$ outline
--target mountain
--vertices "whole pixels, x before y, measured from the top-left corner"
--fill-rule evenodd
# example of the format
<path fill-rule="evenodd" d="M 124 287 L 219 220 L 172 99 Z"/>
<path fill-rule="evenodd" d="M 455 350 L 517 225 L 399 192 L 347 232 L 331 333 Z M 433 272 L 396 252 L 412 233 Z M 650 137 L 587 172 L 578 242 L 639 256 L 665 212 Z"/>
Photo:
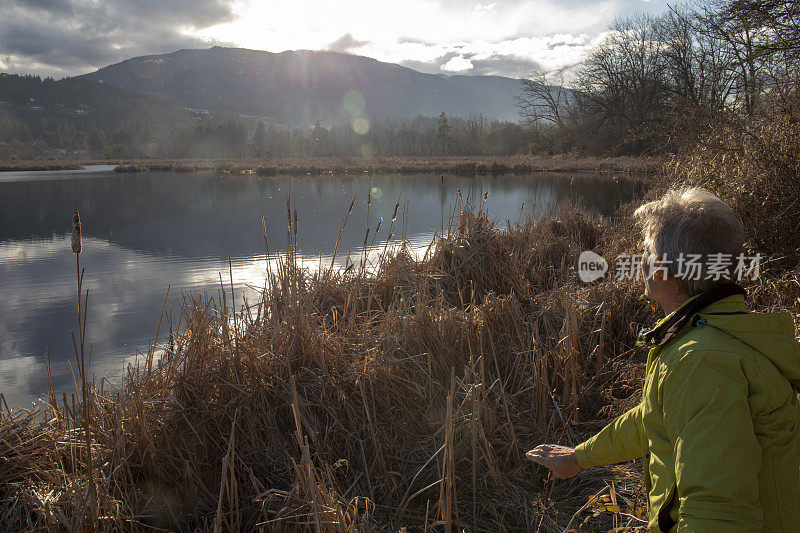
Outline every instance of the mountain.
<path fill-rule="evenodd" d="M 291 51 L 276 53 L 235 48 L 215 47 L 208 49 L 185 49 L 168 54 L 138 57 L 114 64 L 77 78 L 116 86 L 145 94 L 173 99 L 191 109 L 228 112 L 263 117 L 284 125 L 307 125 L 319 120 L 325 123 L 341 122 L 363 111 L 368 118 L 405 118 L 420 115 L 437 115 L 443 111 L 452 116 L 464 116 L 481 113 L 486 117 L 514 121 L 519 119 L 515 101 L 521 87 L 521 80 L 497 76 L 434 75 L 360 56 L 325 51 Z"/>
<path fill-rule="evenodd" d="M 75 78 L 56 80 L 50 78 L 42 79 L 37 76 L 23 76 L 12 74 L 0 73 L 0 111 L 6 116 L 12 115 L 30 126 L 35 137 L 55 121 L 67 122 L 79 125 L 83 123 L 103 129 L 112 130 L 127 121 L 136 120 L 145 121 L 156 127 L 174 125 L 177 118 L 190 119 L 183 107 L 172 101 L 142 94 L 118 87 L 95 83 L 85 79 Z"/>

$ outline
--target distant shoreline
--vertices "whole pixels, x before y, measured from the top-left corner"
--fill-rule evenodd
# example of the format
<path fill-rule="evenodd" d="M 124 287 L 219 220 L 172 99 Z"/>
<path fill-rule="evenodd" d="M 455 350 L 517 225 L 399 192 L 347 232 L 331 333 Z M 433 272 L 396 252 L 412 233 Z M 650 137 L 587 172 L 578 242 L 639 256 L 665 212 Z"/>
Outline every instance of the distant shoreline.
<path fill-rule="evenodd" d="M 84 163 L 77 161 L 46 161 L 0 161 L 0 172 L 17 171 L 43 171 L 66 170 L 80 170 L 84 168 Z"/>
<path fill-rule="evenodd" d="M 425 173 L 459 175 L 463 176 L 480 175 L 523 174 L 541 172 L 605 173 L 650 174 L 660 169 L 661 161 L 655 158 L 633 157 L 520 156 L 470 157 L 379 157 L 368 159 L 352 157 L 316 157 L 204 160 L 157 159 L 147 160 L 60 160 L 0 161 L 0 171 L 81 170 L 87 165 L 100 164 L 116 165 L 115 171 L 125 173 L 150 172 L 216 172 L 238 175 L 280 175 L 371 174 L 406 174 Z"/>

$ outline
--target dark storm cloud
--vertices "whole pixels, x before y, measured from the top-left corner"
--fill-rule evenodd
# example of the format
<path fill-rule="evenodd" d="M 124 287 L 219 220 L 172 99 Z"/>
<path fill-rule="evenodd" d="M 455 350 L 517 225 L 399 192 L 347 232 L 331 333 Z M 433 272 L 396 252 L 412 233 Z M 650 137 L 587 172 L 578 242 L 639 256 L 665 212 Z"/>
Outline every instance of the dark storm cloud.
<path fill-rule="evenodd" d="M 19 1 L 15 3 L 31 8 L 42 9 L 56 13 L 60 13 L 71 12 L 72 6 L 70 0 L 28 0 L 24 1 Z"/>
<path fill-rule="evenodd" d="M 486 59 L 477 60 L 473 58 L 469 58 L 473 65 L 473 69 L 469 73 L 476 75 L 498 75 L 517 78 L 521 78 L 529 76 L 532 72 L 541 70 L 543 66 L 534 60 L 517 56 L 509 55 L 500 55 L 496 54 Z"/>
<path fill-rule="evenodd" d="M 232 19 L 231 0 L 110 0 L 101 3 L 90 0 L 0 0 L 0 57 L 9 71 L 73 74 L 83 72 L 134 56 L 173 51 L 181 48 L 207 46 L 207 42 L 181 33 L 186 28 L 203 28 Z"/>
<path fill-rule="evenodd" d="M 359 41 L 354 38 L 351 33 L 347 33 L 333 42 L 328 46 L 328 50 L 336 52 L 348 52 L 354 49 L 362 47 L 367 44 L 369 44 L 369 41 Z"/>

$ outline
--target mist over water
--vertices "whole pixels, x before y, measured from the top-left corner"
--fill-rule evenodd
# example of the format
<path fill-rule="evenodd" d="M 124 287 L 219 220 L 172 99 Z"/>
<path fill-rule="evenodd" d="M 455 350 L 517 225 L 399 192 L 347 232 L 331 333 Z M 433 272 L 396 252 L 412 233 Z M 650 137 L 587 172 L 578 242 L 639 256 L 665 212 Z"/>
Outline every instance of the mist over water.
<path fill-rule="evenodd" d="M 329 263 L 341 224 L 353 197 L 357 200 L 343 233 L 336 262 L 344 266 L 349 250 L 357 264 L 367 227 L 371 228 L 368 244 L 382 250 L 387 238 L 396 201 L 401 203 L 393 241 L 400 241 L 402 206 L 407 205 L 406 238 L 413 250 L 424 253 L 461 195 L 479 201 L 488 190 L 486 205 L 491 217 L 514 222 L 522 216 L 542 214 L 567 201 L 577 203 L 598 216 L 607 215 L 642 189 L 642 183 L 605 176 L 546 174 L 523 176 L 482 177 L 370 175 L 269 177 L 163 173 L 115 174 L 107 166 L 78 171 L 0 173 L 0 326 L 0 388 L 9 406 L 24 406 L 47 392 L 45 349 L 49 347 L 55 391 L 72 391 L 74 359 L 70 331 L 75 329 L 76 265 L 70 246 L 71 216 L 76 206 L 80 210 L 84 235 L 81 265 L 85 270 L 84 289 L 89 288 L 87 340 L 92 346 L 92 373 L 112 379 L 153 341 L 168 286 L 167 311 L 176 311 L 185 291 L 201 292 L 218 299 L 221 279 L 230 292 L 229 252 L 238 307 L 247 297 L 252 303 L 264 281 L 268 263 L 261 217 L 265 217 L 270 260 L 286 249 L 286 199 L 298 213 L 298 257 L 310 268 Z M 166 340 L 164 323 L 158 341 Z"/>

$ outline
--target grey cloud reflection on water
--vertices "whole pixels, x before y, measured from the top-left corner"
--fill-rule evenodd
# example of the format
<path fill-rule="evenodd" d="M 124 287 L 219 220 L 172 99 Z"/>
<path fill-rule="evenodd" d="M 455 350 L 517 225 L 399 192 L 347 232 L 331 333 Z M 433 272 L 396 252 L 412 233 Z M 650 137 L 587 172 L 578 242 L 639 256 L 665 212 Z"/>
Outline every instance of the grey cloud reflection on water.
<path fill-rule="evenodd" d="M 2 284 L 0 296 L 7 304 L 0 308 L 0 376 L 0 389 L 9 405 L 20 406 L 42 394 L 48 387 L 44 361 L 45 347 L 50 349 L 54 387 L 57 393 L 74 390 L 74 355 L 70 332 L 76 328 L 76 267 L 68 236 L 60 236 L 49 240 L 0 243 L 0 276 L 8 280 L 15 271 L 15 284 Z M 107 377 L 114 383 L 128 362 L 136 361 L 136 353 L 145 353 L 156 332 L 161 309 L 169 286 L 173 287 L 167 300 L 167 309 L 176 312 L 179 308 L 182 291 L 195 291 L 217 299 L 220 275 L 228 292 L 230 280 L 227 262 L 213 258 L 164 258 L 153 254 L 130 250 L 95 238 L 85 238 L 83 244 L 82 265 L 85 269 L 84 287 L 89 289 L 87 340 L 92 350 L 92 371 L 99 377 Z M 255 301 L 268 269 L 264 254 L 232 259 L 232 270 L 237 302 Z M 311 270 L 331 263 L 330 255 L 299 256 L 300 265 Z M 412 243 L 411 250 L 423 254 L 431 239 L 429 234 Z M 340 266 L 344 264 L 347 254 L 343 253 L 335 262 Z M 384 248 L 377 246 L 367 252 L 373 256 Z M 164 324 L 159 341 L 166 339 Z M 269 259 L 273 267 L 277 258 L 273 255 Z M 36 294 L 36 298 L 28 299 L 20 296 Z M 48 280 L 44 285 L 40 276 Z M 12 354 L 26 354 L 18 358 Z"/>

